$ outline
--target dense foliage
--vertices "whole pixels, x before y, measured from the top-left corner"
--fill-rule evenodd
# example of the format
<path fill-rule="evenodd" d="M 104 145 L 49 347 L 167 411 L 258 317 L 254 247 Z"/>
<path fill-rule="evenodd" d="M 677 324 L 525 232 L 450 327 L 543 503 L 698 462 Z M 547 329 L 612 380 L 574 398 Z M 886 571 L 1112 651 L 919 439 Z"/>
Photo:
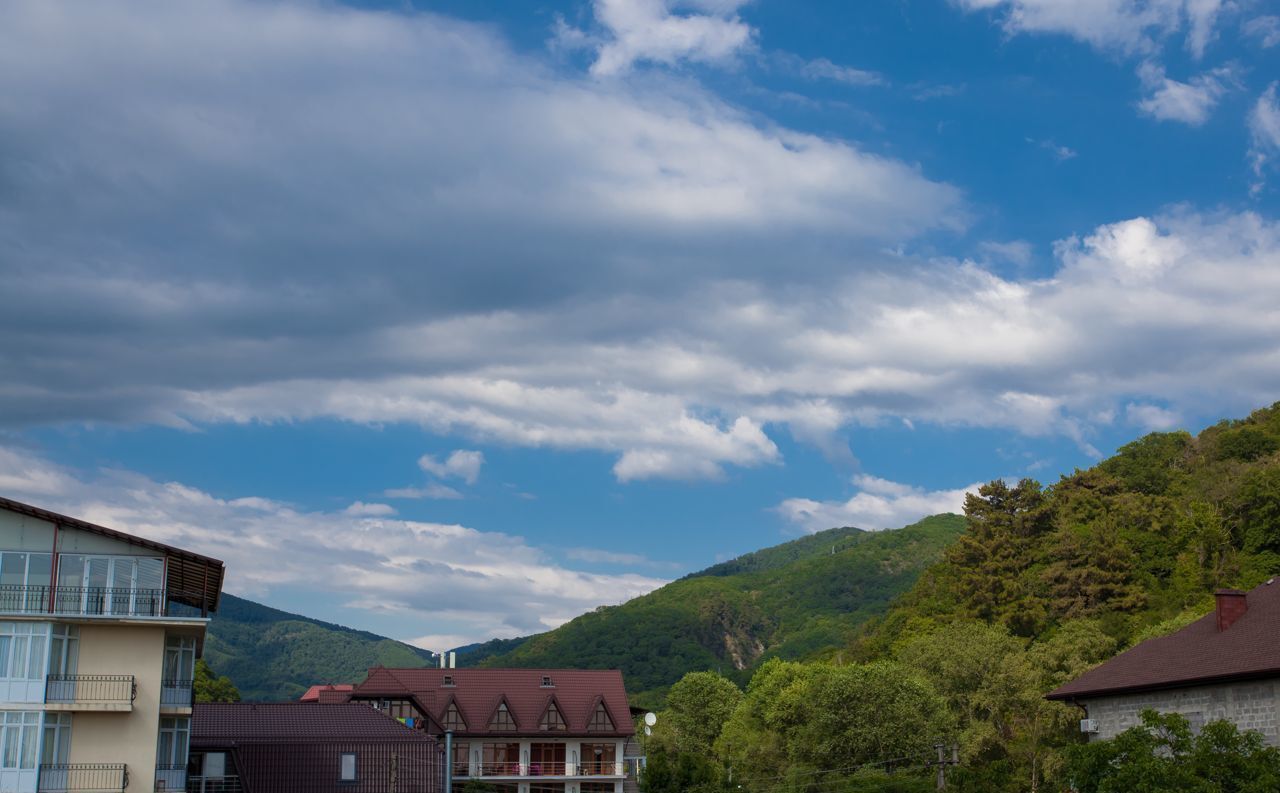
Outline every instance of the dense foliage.
<path fill-rule="evenodd" d="M 956 745 L 960 764 L 948 772 L 948 789 L 978 793 L 1066 790 L 1074 782 L 1082 793 L 1159 790 L 1277 791 L 1273 753 L 1227 725 L 1213 725 L 1193 739 L 1176 718 L 1161 717 L 1115 741 L 1081 748 L 1076 708 L 1043 699 L 1044 694 L 1138 641 L 1173 631 L 1211 610 L 1215 587 L 1251 587 L 1280 572 L 1280 408 L 1279 404 L 1239 421 L 1225 421 L 1194 436 L 1183 432 L 1151 434 L 1122 447 L 1114 457 L 1045 488 L 1034 480 L 990 482 L 965 500 L 965 530 L 885 615 L 869 620 L 841 651 L 814 652 L 809 663 L 769 662 L 760 667 L 706 755 L 726 789 L 774 793 L 854 790 L 895 758 L 906 764 L 883 782 L 907 789 L 928 783 L 928 759 L 933 741 Z M 678 768 L 681 753 L 701 753 L 663 713 L 651 742 Z"/>
<path fill-rule="evenodd" d="M 274 609 L 223 593 L 220 610 L 211 622 L 203 654 L 212 666 L 229 677 L 247 701 L 295 700 L 313 684 L 357 682 L 363 680 L 368 669 L 375 665 L 410 667 L 424 666 L 430 662 L 430 653 L 390 639 Z"/>
<path fill-rule="evenodd" d="M 513 650 L 482 660 L 485 666 L 573 666 L 591 668 L 622 668 L 634 703 L 654 708 L 671 685 L 691 670 L 717 670 L 739 683 L 746 683 L 751 671 L 770 658 L 797 659 L 849 643 L 860 624 L 884 611 L 892 599 L 907 590 L 925 567 L 937 560 L 962 529 L 964 520 L 954 515 L 938 515 L 899 530 L 879 532 L 840 529 L 761 551 L 675 582 L 617 607 L 602 607 L 550 632 L 529 638 Z"/>
<path fill-rule="evenodd" d="M 1225 721 L 1209 722 L 1194 736 L 1186 719 L 1178 714 L 1161 715 L 1149 710 L 1142 714 L 1143 724 L 1127 730 L 1113 739 L 1074 747 L 1069 751 L 1065 775 L 1078 793 L 1162 793 L 1175 790 L 1187 793 L 1272 793 L 1280 789 L 1280 750 L 1265 746 L 1258 732 L 1241 733 L 1233 723 Z"/>
<path fill-rule="evenodd" d="M 216 675 L 204 659 L 198 659 L 195 665 L 193 683 L 193 694 L 195 702 L 206 703 L 225 703 L 238 702 L 242 699 L 240 693 L 229 677 Z"/>

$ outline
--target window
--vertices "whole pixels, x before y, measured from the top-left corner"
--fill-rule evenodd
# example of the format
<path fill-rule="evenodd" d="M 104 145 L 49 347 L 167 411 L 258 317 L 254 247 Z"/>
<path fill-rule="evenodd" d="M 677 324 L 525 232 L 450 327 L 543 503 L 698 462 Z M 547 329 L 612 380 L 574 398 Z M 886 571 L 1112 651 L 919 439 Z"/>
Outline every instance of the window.
<path fill-rule="evenodd" d="M 489 731 L 500 731 L 512 732 L 517 730 L 517 726 L 508 709 L 507 704 L 504 700 L 499 705 L 489 725 Z"/>
<path fill-rule="evenodd" d="M 445 712 L 443 719 L 443 726 L 446 731 L 457 732 L 466 731 L 467 727 L 455 703 L 451 702 Z"/>
<path fill-rule="evenodd" d="M 192 681 L 194 677 L 195 651 L 196 643 L 195 637 L 185 636 L 167 636 L 166 641 L 163 678 L 167 681 L 182 682 Z"/>
<path fill-rule="evenodd" d="M 582 782 L 579 788 L 579 793 L 615 793 L 615 783 L 611 782 Z"/>
<path fill-rule="evenodd" d="M 69 754 L 71 734 L 71 714 L 65 713 L 46 713 L 44 717 L 44 737 L 41 764 L 46 765 L 60 765 L 69 763 Z"/>
<path fill-rule="evenodd" d="M 0 767 L 7 769 L 36 769 L 39 746 L 40 713 L 10 711 L 3 713 L 3 719 L 0 725 Z"/>
<path fill-rule="evenodd" d="M 527 773 L 534 776 L 557 776 L 566 774 L 566 745 L 562 743 L 531 743 L 530 748 L 530 765 Z"/>
<path fill-rule="evenodd" d="M 565 783 L 535 783 L 530 785 L 530 793 L 565 793 Z"/>
<path fill-rule="evenodd" d="M 611 775 L 615 773 L 616 765 L 616 745 L 612 743 L 597 743 L 593 744 L 583 744 L 582 751 L 583 771 L 584 775 Z"/>
<path fill-rule="evenodd" d="M 539 723 L 539 729 L 543 731 L 563 731 L 567 728 L 565 722 L 559 710 L 554 701 L 548 705 Z"/>
<path fill-rule="evenodd" d="M 157 765 L 176 768 L 186 766 L 188 758 L 190 727 L 190 719 L 186 717 L 163 717 L 159 719 L 160 726 L 157 753 Z"/>
<path fill-rule="evenodd" d="M 0 622 L 0 678 L 11 679 L 41 679 L 46 675 L 45 660 L 45 650 L 49 627 L 45 624 Z"/>
<path fill-rule="evenodd" d="M 547 688 L 554 687 L 550 676 L 543 676 L 542 678 L 541 687 Z"/>
<path fill-rule="evenodd" d="M 457 742 L 453 744 L 453 776 L 470 776 L 469 757 L 469 744 L 465 742 Z"/>
<path fill-rule="evenodd" d="M 615 732 L 615 727 L 603 702 L 599 702 L 588 724 L 587 728 L 588 732 Z"/>
<path fill-rule="evenodd" d="M 51 554 L 18 552 L 4 552 L 0 557 L 0 607 L 7 611 L 27 612 L 48 610 L 48 588 L 50 584 Z"/>
<path fill-rule="evenodd" d="M 74 625 L 55 624 L 52 629 L 52 636 L 50 644 L 48 671 L 50 675 L 61 676 L 67 676 L 76 674 L 78 658 L 78 627 Z"/>
<path fill-rule="evenodd" d="M 520 747 L 519 743 L 485 743 L 482 747 L 482 775 L 514 775 L 520 772 L 519 767 Z"/>
<path fill-rule="evenodd" d="M 204 755 L 202 768 L 204 776 L 213 779 L 221 779 L 226 776 L 226 753 L 222 752 L 212 752 Z"/>
<path fill-rule="evenodd" d="M 55 607 L 59 613 L 105 614 L 153 616 L 163 613 L 164 562 L 161 558 L 93 556 L 67 554 L 59 557 L 58 590 Z"/>
<path fill-rule="evenodd" d="M 442 682 L 443 687 L 454 687 L 455 685 L 453 676 L 449 675 L 445 675 Z"/>
<path fill-rule="evenodd" d="M 355 782 L 357 778 L 357 765 L 356 761 L 357 757 L 355 753 L 342 753 L 340 760 L 340 781 L 345 782 Z"/>

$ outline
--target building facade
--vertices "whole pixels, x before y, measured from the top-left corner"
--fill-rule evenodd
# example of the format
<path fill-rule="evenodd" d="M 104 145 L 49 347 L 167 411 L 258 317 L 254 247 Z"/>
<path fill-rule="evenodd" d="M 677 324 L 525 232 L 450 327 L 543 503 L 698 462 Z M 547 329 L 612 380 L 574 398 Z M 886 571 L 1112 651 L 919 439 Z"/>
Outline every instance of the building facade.
<path fill-rule="evenodd" d="M 1105 740 L 1141 723 L 1140 714 L 1147 709 L 1184 715 L 1195 732 L 1210 721 L 1225 720 L 1235 723 L 1239 729 L 1257 731 L 1271 746 L 1280 746 L 1280 582 L 1272 580 L 1248 592 L 1225 590 L 1217 593 L 1215 611 L 1177 632 L 1139 644 L 1049 694 L 1048 698 L 1075 704 L 1082 709 L 1081 729 L 1092 740 Z"/>
<path fill-rule="evenodd" d="M 352 702 L 363 702 L 431 735 L 451 734 L 452 757 L 448 767 L 455 790 L 476 779 L 498 793 L 621 793 L 634 782 L 638 758 L 628 756 L 628 743 L 635 733 L 621 673 L 616 670 L 519 669 L 389 669 L 377 667 L 350 694 Z"/>
<path fill-rule="evenodd" d="M 434 738 L 420 730 L 412 729 L 363 704 L 349 703 L 206 703 L 196 704 L 191 728 L 191 793 L 438 793 L 441 785 L 442 754 Z"/>
<path fill-rule="evenodd" d="M 83 791 L 185 791 L 194 677 L 209 617 L 217 608 L 224 568 L 220 561 L 0 497 L 0 793 Z"/>

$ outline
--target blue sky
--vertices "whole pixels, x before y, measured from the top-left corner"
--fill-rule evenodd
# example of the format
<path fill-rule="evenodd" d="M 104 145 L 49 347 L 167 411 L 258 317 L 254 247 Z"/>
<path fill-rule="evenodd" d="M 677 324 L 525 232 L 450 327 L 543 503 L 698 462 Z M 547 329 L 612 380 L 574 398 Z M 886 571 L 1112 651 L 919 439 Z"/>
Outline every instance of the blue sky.
<path fill-rule="evenodd" d="M 599 604 L 619 602 L 712 562 L 832 525 L 891 528 L 959 504 L 966 488 L 997 477 L 1057 478 L 1149 430 L 1200 427 L 1274 401 L 1280 385 L 1280 223 L 1280 8 L 1245 0 L 899 0 L 871 3 L 694 0 L 342 3 L 159 0 L 131 3 L 9 2 L 0 11 L 0 262 L 8 299 L 0 318 L 0 493 L 208 552 L 228 561 L 228 592 L 436 648 L 545 629 Z"/>

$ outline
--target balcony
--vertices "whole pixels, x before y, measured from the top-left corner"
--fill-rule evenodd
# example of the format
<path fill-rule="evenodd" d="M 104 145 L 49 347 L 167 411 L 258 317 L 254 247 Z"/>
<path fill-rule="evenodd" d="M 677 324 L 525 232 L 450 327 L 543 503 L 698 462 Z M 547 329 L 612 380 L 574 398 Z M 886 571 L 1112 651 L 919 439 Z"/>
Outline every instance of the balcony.
<path fill-rule="evenodd" d="M 49 675 L 46 680 L 45 699 L 47 710 L 60 711 L 130 711 L 137 692 L 134 675 Z"/>
<path fill-rule="evenodd" d="M 118 764 L 92 763 L 94 764 L 71 764 L 41 765 L 39 771 L 38 792 L 43 793 L 123 793 L 128 784 L 128 775 L 126 765 L 122 763 Z"/>
<path fill-rule="evenodd" d="M 480 777 L 568 777 L 607 776 L 622 777 L 625 773 L 623 762 L 606 761 L 594 762 L 580 764 L 557 762 L 535 763 L 482 763 L 476 769 Z M 454 777 L 470 776 L 470 767 L 464 763 L 454 763 Z"/>
<path fill-rule="evenodd" d="M 156 769 L 154 790 L 158 793 L 167 793 L 182 792 L 187 790 L 187 765 L 157 765 Z"/>
<path fill-rule="evenodd" d="M 183 680 L 166 679 L 162 681 L 160 703 L 161 709 L 190 709 L 193 705 L 193 681 L 189 679 Z"/>
<path fill-rule="evenodd" d="M 159 589 L 95 587 L 75 587 L 39 585 L 2 585 L 0 589 L 0 615 L 51 615 L 76 617 L 197 619 L 209 617 L 209 604 L 202 593 Z"/>
<path fill-rule="evenodd" d="M 228 776 L 219 777 L 189 776 L 186 793 L 244 793 L 244 789 L 238 776 Z"/>

